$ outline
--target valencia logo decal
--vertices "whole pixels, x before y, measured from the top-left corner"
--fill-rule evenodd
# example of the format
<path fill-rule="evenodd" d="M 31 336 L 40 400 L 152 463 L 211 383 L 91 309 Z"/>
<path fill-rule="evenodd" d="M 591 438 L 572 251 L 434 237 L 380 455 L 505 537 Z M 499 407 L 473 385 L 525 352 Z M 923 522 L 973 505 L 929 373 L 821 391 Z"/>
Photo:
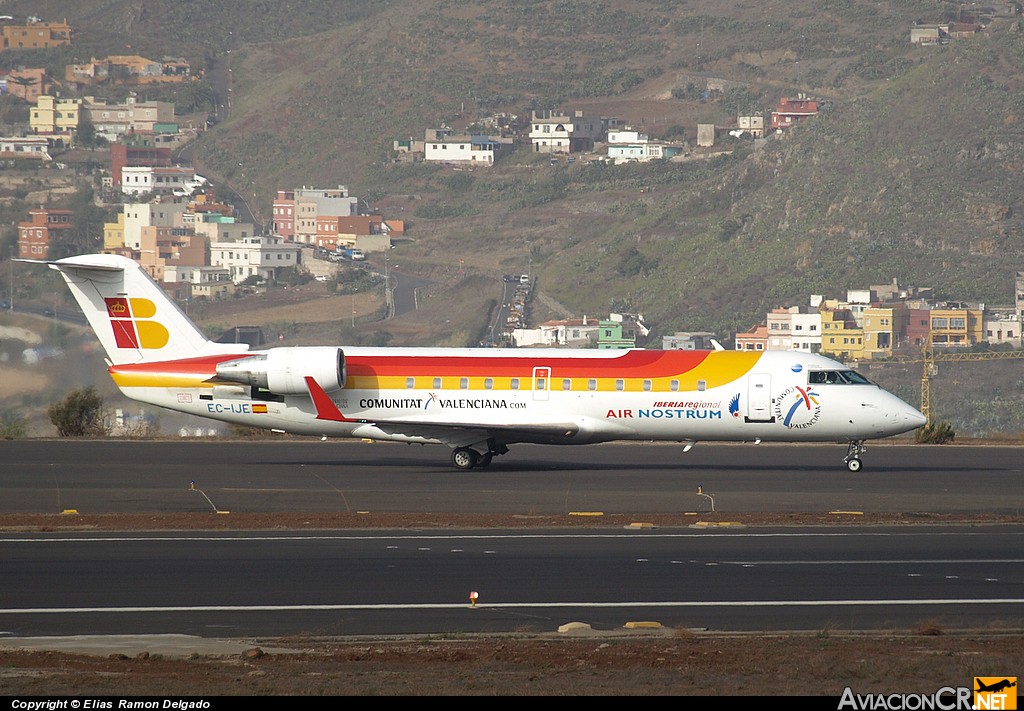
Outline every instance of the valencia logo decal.
<path fill-rule="evenodd" d="M 814 392 L 812 388 L 805 388 L 797 386 L 789 388 L 783 391 L 776 400 L 775 413 L 777 420 L 781 420 L 785 427 L 792 429 L 800 429 L 809 427 L 815 424 L 821 415 L 821 406 L 818 400 L 819 394 Z"/>
<path fill-rule="evenodd" d="M 167 345 L 169 338 L 169 333 L 164 325 L 152 319 L 156 314 L 156 307 L 153 301 L 143 298 L 109 297 L 104 299 L 116 342 L 117 348 L 146 349 L 160 349 Z"/>

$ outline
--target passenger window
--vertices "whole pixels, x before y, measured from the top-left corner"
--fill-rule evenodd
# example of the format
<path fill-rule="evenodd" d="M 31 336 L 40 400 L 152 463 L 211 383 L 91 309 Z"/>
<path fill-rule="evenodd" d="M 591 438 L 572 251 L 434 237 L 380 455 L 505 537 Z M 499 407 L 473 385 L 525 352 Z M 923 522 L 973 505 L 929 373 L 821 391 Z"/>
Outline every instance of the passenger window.
<path fill-rule="evenodd" d="M 651 380 L 647 379 L 646 378 L 643 382 L 643 390 L 646 392 L 650 392 L 652 389 L 653 385 Z"/>
<path fill-rule="evenodd" d="M 562 390 L 567 391 L 571 390 L 571 379 L 563 379 L 562 384 Z"/>
<path fill-rule="evenodd" d="M 510 381 L 510 390 L 518 390 L 520 387 L 520 378 L 512 378 Z"/>
<path fill-rule="evenodd" d="M 622 379 L 617 379 L 616 382 L 616 390 L 618 391 L 622 391 L 625 389 L 624 380 Z"/>
<path fill-rule="evenodd" d="M 673 392 L 678 392 L 679 388 L 679 381 L 676 379 L 674 379 L 670 381 L 670 390 Z"/>
<path fill-rule="evenodd" d="M 547 384 L 545 378 L 537 378 L 536 383 L 536 389 L 539 391 L 543 391 L 547 389 Z"/>
<path fill-rule="evenodd" d="M 460 386 L 459 384 L 460 389 L 468 389 L 469 385 L 468 378 L 464 377 L 463 377 L 461 378 L 460 379 Z"/>
<path fill-rule="evenodd" d="M 441 389 L 442 385 L 442 379 L 439 377 L 435 377 L 433 380 L 433 388 L 437 389 Z"/>
<path fill-rule="evenodd" d="M 596 391 L 597 389 L 597 380 L 595 379 L 589 379 L 588 382 L 588 390 L 592 391 Z"/>
<path fill-rule="evenodd" d="M 493 389 L 493 378 L 487 377 L 484 381 L 484 385 L 485 389 L 489 390 Z"/>
<path fill-rule="evenodd" d="M 406 380 L 406 388 L 409 389 L 414 389 L 415 387 L 415 378 L 413 377 L 407 377 Z"/>
<path fill-rule="evenodd" d="M 704 380 L 698 380 L 697 385 L 697 389 L 702 392 L 706 390 L 706 381 Z"/>

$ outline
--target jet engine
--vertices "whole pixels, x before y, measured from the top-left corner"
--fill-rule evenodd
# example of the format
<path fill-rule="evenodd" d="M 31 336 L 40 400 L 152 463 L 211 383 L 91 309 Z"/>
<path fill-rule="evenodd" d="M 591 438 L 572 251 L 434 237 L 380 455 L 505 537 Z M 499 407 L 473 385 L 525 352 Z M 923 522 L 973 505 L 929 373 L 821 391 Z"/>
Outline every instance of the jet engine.
<path fill-rule="evenodd" d="M 344 387 L 346 380 L 346 367 L 343 349 L 335 347 L 280 347 L 234 360 L 219 363 L 216 367 L 217 380 L 255 386 L 280 395 L 305 394 L 309 391 L 304 378 L 312 376 L 327 393 Z"/>

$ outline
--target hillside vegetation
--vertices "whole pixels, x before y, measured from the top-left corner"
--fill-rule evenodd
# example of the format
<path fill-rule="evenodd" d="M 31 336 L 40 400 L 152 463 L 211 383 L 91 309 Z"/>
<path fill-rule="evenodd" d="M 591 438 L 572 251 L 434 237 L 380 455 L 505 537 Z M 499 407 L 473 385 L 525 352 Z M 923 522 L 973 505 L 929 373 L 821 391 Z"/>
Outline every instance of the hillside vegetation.
<path fill-rule="evenodd" d="M 79 29 L 80 53 L 131 39 L 135 51 L 186 53 L 200 61 L 215 56 L 231 63 L 231 116 L 196 146 L 196 161 L 244 194 L 257 193 L 257 210 L 267 219 L 272 191 L 285 186 L 346 184 L 369 204 L 412 223 L 406 267 L 429 271 L 458 255 L 469 267 L 491 275 L 529 262 L 550 294 L 578 312 L 600 313 L 615 308 L 643 312 L 659 333 L 708 328 L 724 333 L 756 324 L 770 306 L 805 302 L 811 292 L 841 296 L 847 288 L 879 283 L 930 286 L 949 298 L 1008 303 L 1012 298 L 1012 273 L 1021 266 L 1022 96 L 1022 39 L 1017 18 L 995 19 L 986 34 L 940 47 L 910 47 L 910 25 L 956 18 L 961 4 L 923 0 L 895 3 L 800 0 L 777 7 L 719 2 L 522 2 L 518 0 L 248 3 L 244 13 L 229 1 L 162 3 L 84 1 L 74 4 L 36 1 L 10 4 L 67 16 Z M 390 142 L 445 123 L 461 127 L 492 111 L 526 114 L 531 107 L 576 107 L 621 119 L 655 136 L 684 128 L 692 137 L 697 120 L 729 123 L 738 109 L 768 111 L 778 98 L 799 92 L 827 99 L 827 111 L 760 150 L 736 141 L 730 156 L 701 162 L 621 166 L 552 166 L 525 151 L 503 164 L 456 179 L 451 169 L 391 163 Z M 734 82 L 724 95 L 705 102 L 692 92 L 710 75 Z"/>
<path fill-rule="evenodd" d="M 388 216 L 407 220 L 410 241 L 395 249 L 403 269 L 436 279 L 422 310 L 381 327 L 390 343 L 474 344 L 498 293 L 483 278 L 532 269 L 544 294 L 578 314 L 600 315 L 611 309 L 641 312 L 654 328 L 653 344 L 675 330 L 712 330 L 724 337 L 760 322 L 770 307 L 806 303 L 810 294 L 843 297 L 846 289 L 878 284 L 933 287 L 940 298 L 1012 304 L 1014 271 L 1024 268 L 1021 197 L 1024 193 L 1024 39 L 1019 16 L 996 16 L 981 35 L 932 48 L 909 45 L 912 24 L 953 20 L 969 6 L 940 0 L 871 1 L 797 0 L 783 4 L 687 0 L 663 1 L 391 0 L 387 2 L 253 2 L 149 3 L 138 0 L 20 0 L 4 4 L 8 14 L 67 18 L 78 30 L 73 54 L 79 61 L 108 53 L 183 54 L 201 66 L 213 60 L 231 81 L 229 116 L 198 142 L 193 153 L 203 172 L 256 199 L 253 207 L 267 220 L 273 191 L 286 187 L 343 185 Z M 525 149 L 490 169 L 467 171 L 393 161 L 391 142 L 446 123 L 460 129 L 493 112 L 527 115 L 531 108 L 575 108 L 620 120 L 654 137 L 687 135 L 692 141 L 697 122 L 731 123 L 739 110 L 767 113 L 779 98 L 802 93 L 822 99 L 825 111 L 760 147 L 726 138 L 717 157 L 681 162 L 610 166 L 594 163 L 550 163 Z M 1016 399 L 999 405 L 1000 428 L 1019 430 Z M 708 75 L 729 81 L 722 95 L 700 96 Z M 917 403 L 917 373 L 908 373 L 903 395 Z"/>

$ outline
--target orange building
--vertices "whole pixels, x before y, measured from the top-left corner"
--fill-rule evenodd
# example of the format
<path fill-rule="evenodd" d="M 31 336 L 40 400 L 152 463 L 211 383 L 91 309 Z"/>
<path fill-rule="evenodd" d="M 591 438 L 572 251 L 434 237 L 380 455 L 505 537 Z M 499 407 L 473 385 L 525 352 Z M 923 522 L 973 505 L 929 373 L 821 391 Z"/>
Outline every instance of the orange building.
<path fill-rule="evenodd" d="M 0 49 L 4 50 L 13 49 L 30 49 L 51 48 L 72 43 L 72 30 L 66 19 L 60 23 L 36 21 L 23 25 L 17 25 L 11 24 L 0 27 L 1 38 Z"/>
<path fill-rule="evenodd" d="M 40 208 L 29 211 L 29 220 L 18 223 L 18 258 L 43 260 L 47 259 L 50 246 L 53 240 L 68 234 L 73 227 L 72 217 L 73 213 L 69 210 L 55 210 Z"/>
<path fill-rule="evenodd" d="M 42 94 L 46 94 L 49 88 L 45 68 L 21 68 L 12 70 L 7 74 L 6 81 L 8 93 L 34 104 Z"/>
<path fill-rule="evenodd" d="M 735 338 L 735 349 L 743 351 L 765 351 L 768 347 L 768 330 L 766 325 L 762 324 L 756 326 L 749 331 L 744 333 L 736 333 Z"/>

